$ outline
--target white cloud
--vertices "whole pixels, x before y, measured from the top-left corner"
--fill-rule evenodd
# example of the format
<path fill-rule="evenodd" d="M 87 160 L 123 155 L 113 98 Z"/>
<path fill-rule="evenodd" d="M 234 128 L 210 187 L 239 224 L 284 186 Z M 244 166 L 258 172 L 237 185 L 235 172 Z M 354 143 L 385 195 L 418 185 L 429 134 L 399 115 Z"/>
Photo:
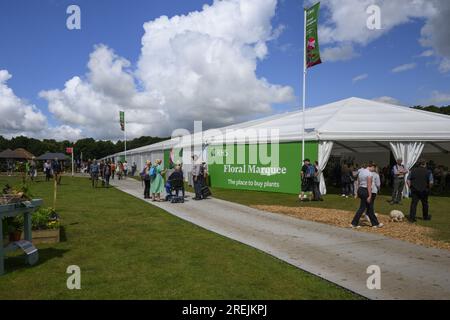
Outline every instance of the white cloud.
<path fill-rule="evenodd" d="M 352 79 L 353 83 L 357 83 L 356 82 L 364 80 L 368 78 L 368 74 L 363 74 L 359 75 L 355 77 Z"/>
<path fill-rule="evenodd" d="M 353 46 L 348 44 L 341 45 L 343 46 L 328 47 L 322 50 L 321 55 L 323 62 L 327 62 L 327 61 L 331 62 L 340 61 L 346 61 L 358 56 L 358 55 L 354 50 Z"/>
<path fill-rule="evenodd" d="M 432 92 L 431 97 L 427 102 L 427 104 L 432 105 L 437 105 L 435 106 L 444 105 L 450 105 L 450 93 L 444 93 L 436 90 Z"/>
<path fill-rule="evenodd" d="M 391 70 L 391 72 L 396 73 L 398 73 L 408 71 L 416 68 L 417 64 L 415 63 L 410 63 L 408 64 L 404 64 L 396 67 Z"/>
<path fill-rule="evenodd" d="M 379 102 L 387 103 L 388 104 L 399 105 L 403 105 L 398 99 L 388 96 L 381 96 L 383 97 L 378 97 L 371 100 L 373 100 Z"/>
<path fill-rule="evenodd" d="M 38 138 L 51 138 L 59 140 L 75 140 L 81 137 L 81 130 L 66 125 L 58 126 L 49 126 L 47 118 L 36 106 L 31 104 L 16 96 L 13 90 L 7 85 L 7 81 L 13 76 L 6 70 L 0 70 L 0 135 L 10 138 L 10 137 L 23 135 Z"/>
<path fill-rule="evenodd" d="M 364 46 L 381 37 L 389 32 L 394 28 L 403 24 L 413 21 L 418 18 L 424 20 L 424 25 L 418 37 L 421 45 L 434 51 L 441 58 L 450 58 L 450 17 L 450 1 L 438 0 L 348 0 L 344 1 L 340 0 L 322 0 L 321 5 L 327 10 L 321 13 L 319 32 L 319 38 L 322 45 L 336 47 L 344 44 L 351 47 L 360 46 Z M 368 15 L 365 10 L 371 5 L 378 5 L 381 10 L 381 17 L 382 29 L 378 30 L 370 30 L 367 26 L 367 21 Z M 309 0 L 310 4 L 315 1 Z"/>
<path fill-rule="evenodd" d="M 432 50 L 426 50 L 420 54 L 419 57 L 430 57 L 434 55 L 434 51 Z"/>
<path fill-rule="evenodd" d="M 141 55 L 134 71 L 130 62 L 114 53 L 112 49 L 102 45 L 97 46 L 90 56 L 88 64 L 88 73 L 84 76 L 75 76 L 66 83 L 63 89 L 43 91 L 39 95 L 48 101 L 49 109 L 58 120 L 65 124 L 81 128 L 83 135 L 99 138 L 120 138 L 122 134 L 118 122 L 118 110 L 126 110 L 127 133 L 130 137 L 142 135 L 169 135 L 174 128 L 191 128 L 194 120 L 204 120 L 204 127 L 223 126 L 261 113 L 271 113 L 271 104 L 288 102 L 294 99 L 293 88 L 271 84 L 266 79 L 256 77 L 257 62 L 265 59 L 268 53 L 267 43 L 279 35 L 283 27 L 273 28 L 271 22 L 275 12 L 276 0 L 230 0 L 215 2 L 211 5 L 205 5 L 201 11 L 197 11 L 181 16 L 168 17 L 164 16 L 144 24 Z"/>
<path fill-rule="evenodd" d="M 7 82 L 12 76 L 7 70 L 0 70 L 0 134 L 8 136 L 13 135 L 23 134 L 26 132 L 37 133 L 46 128 L 47 124 L 46 118 L 35 106 L 30 104 L 16 96 L 12 89 L 8 87 Z"/>

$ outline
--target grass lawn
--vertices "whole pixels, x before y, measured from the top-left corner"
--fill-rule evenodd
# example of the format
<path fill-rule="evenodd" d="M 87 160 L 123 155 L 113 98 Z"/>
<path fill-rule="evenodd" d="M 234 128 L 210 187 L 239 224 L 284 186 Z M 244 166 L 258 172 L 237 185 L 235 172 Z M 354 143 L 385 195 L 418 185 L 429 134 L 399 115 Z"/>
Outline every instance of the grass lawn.
<path fill-rule="evenodd" d="M 21 257 L 14 256 L 6 259 L 6 274 L 0 277 L 0 299 L 359 299 L 360 297 L 252 248 L 195 226 L 146 203 L 113 188 L 92 190 L 89 179 L 64 177 L 58 195 L 57 210 L 62 218 L 63 231 L 61 243 L 52 245 L 39 245 L 40 262 L 32 267 L 24 266 Z M 66 286 L 66 268 L 70 265 L 78 265 L 81 269 L 81 290 L 68 290 Z M 36 182 L 30 185 L 33 196 L 43 198 L 47 206 L 51 205 L 52 183 Z M 17 184 L 17 178 L 0 177 L 0 187 L 6 183 Z M 217 196 L 226 197 L 227 192 L 215 190 Z"/>
<path fill-rule="evenodd" d="M 329 194 L 324 197 L 325 201 L 321 202 L 307 202 L 299 203 L 297 195 L 290 194 L 272 193 L 255 191 L 235 190 L 215 188 L 211 188 L 214 197 L 250 206 L 255 205 L 274 205 L 294 207 L 296 206 L 315 207 L 330 208 L 351 211 L 356 211 L 359 205 L 359 200 L 342 198 L 340 195 L 332 194 L 338 191 L 331 189 Z M 450 197 L 433 196 L 429 198 L 430 208 L 430 212 L 433 216 L 432 221 L 422 221 L 421 204 L 419 203 L 417 214 L 418 218 L 418 224 L 430 227 L 436 229 L 435 239 L 450 242 Z M 377 213 L 388 215 L 391 210 L 396 209 L 401 210 L 404 214 L 409 214 L 410 199 L 404 199 L 402 205 L 391 206 L 387 201 L 391 198 L 389 194 L 382 194 L 377 197 L 375 207 Z"/>

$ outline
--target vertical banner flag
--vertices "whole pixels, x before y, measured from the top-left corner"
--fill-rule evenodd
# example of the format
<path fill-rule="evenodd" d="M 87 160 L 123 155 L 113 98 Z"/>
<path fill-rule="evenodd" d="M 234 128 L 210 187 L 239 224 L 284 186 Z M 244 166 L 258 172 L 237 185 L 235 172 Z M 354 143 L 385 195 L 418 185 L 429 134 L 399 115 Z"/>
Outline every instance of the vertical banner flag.
<path fill-rule="evenodd" d="M 66 153 L 71 154 L 73 153 L 73 148 L 69 147 L 66 148 Z"/>
<path fill-rule="evenodd" d="M 320 56 L 318 37 L 318 21 L 320 5 L 320 2 L 306 10 L 306 37 L 305 41 L 306 45 L 306 65 L 308 69 L 314 66 L 322 63 Z"/>
<path fill-rule="evenodd" d="M 125 129 L 125 115 L 124 111 L 120 111 L 120 122 L 121 130 L 124 131 Z"/>

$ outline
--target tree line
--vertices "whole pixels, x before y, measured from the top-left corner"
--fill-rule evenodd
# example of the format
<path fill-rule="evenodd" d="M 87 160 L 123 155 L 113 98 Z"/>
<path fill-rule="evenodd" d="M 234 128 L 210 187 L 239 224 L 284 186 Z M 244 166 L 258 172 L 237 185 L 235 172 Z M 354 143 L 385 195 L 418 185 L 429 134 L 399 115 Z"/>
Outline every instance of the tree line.
<path fill-rule="evenodd" d="M 0 151 L 8 149 L 13 150 L 19 148 L 24 148 L 33 154 L 37 157 L 47 152 L 56 152 L 65 153 L 67 147 L 74 147 L 74 159 L 80 159 L 82 154 L 83 160 L 94 159 L 98 159 L 114 153 L 121 152 L 124 150 L 124 141 L 120 140 L 116 142 L 109 141 L 97 140 L 90 138 L 81 139 L 75 142 L 71 142 L 67 140 L 61 141 L 57 141 L 53 139 L 48 139 L 40 140 L 23 136 L 19 136 L 7 139 L 0 135 Z M 142 136 L 142 137 L 127 141 L 127 149 L 129 150 L 156 143 L 169 139 L 170 138 L 165 138 L 146 136 Z"/>
<path fill-rule="evenodd" d="M 448 106 L 444 106 L 440 107 L 432 105 L 433 106 L 425 106 L 427 107 L 422 106 L 418 106 L 412 107 L 415 109 L 427 111 L 437 113 L 448 115 L 450 115 L 450 105 Z"/>

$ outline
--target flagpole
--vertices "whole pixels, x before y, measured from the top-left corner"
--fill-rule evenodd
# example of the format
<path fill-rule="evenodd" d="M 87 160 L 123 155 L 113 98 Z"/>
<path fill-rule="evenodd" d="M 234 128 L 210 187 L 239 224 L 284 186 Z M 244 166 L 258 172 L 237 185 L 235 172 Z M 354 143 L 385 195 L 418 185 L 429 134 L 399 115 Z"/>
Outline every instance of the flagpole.
<path fill-rule="evenodd" d="M 72 160 L 72 178 L 74 175 L 74 149 L 72 146 L 72 152 L 71 156 Z"/>
<path fill-rule="evenodd" d="M 124 120 L 124 150 L 125 148 L 124 152 L 124 156 L 125 162 L 127 161 L 127 143 L 126 128 L 126 123 Z"/>
<path fill-rule="evenodd" d="M 304 26 L 303 47 L 304 51 L 303 60 L 303 94 L 302 99 L 303 97 L 302 106 L 302 164 L 305 159 L 305 117 L 306 95 L 306 75 L 307 71 L 306 64 L 306 31 L 307 11 L 305 7 L 304 10 Z"/>

